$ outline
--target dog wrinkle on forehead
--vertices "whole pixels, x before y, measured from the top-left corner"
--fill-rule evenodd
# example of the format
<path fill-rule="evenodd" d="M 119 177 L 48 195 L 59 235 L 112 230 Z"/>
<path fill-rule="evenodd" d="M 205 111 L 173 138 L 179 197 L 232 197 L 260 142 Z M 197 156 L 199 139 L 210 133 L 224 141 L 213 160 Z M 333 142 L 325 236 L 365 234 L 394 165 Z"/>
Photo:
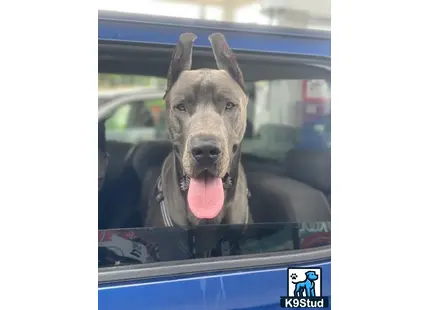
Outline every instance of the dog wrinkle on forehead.
<path fill-rule="evenodd" d="M 221 93 L 234 95 L 238 97 L 245 95 L 239 85 L 233 79 L 225 70 L 210 70 L 209 75 L 210 75 L 209 80 L 209 81 L 215 85 L 216 85 L 217 91 Z"/>
<path fill-rule="evenodd" d="M 180 76 L 176 84 L 180 89 L 184 88 L 185 87 L 190 87 L 196 84 L 201 84 L 205 78 L 205 74 L 204 74 L 203 70 L 189 70 L 187 71 L 183 71 Z"/>

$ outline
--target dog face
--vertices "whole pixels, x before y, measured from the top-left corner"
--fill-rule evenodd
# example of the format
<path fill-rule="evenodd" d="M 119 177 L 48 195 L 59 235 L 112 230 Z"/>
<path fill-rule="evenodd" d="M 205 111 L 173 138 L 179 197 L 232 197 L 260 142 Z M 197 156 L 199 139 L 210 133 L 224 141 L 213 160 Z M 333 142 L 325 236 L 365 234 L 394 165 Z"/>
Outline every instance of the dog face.
<path fill-rule="evenodd" d="M 184 174 L 191 178 L 197 178 L 204 173 L 208 173 L 212 177 L 222 178 L 228 173 L 232 160 L 243 138 L 246 127 L 246 108 L 248 100 L 245 91 L 244 82 L 241 71 L 223 35 L 219 34 L 214 34 L 209 37 L 219 70 L 207 69 L 191 70 L 192 45 L 197 36 L 188 33 L 182 35 L 173 54 L 168 77 L 168 87 L 165 98 L 168 115 L 168 130 L 176 152 L 181 161 Z"/>
<path fill-rule="evenodd" d="M 318 279 L 318 275 L 313 271 L 309 271 L 305 273 L 307 278 L 308 279 L 312 281 L 314 281 Z"/>

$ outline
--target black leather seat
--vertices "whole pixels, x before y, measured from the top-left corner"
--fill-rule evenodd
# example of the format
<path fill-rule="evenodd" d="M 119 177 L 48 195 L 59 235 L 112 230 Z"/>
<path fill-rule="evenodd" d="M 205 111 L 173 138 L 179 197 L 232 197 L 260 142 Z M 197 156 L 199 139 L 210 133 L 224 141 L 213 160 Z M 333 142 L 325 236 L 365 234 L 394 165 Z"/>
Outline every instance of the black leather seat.
<path fill-rule="evenodd" d="M 128 189 L 132 187 L 136 182 L 135 179 L 125 178 L 122 176 L 124 165 L 124 160 L 130 149 L 133 145 L 125 142 L 109 141 L 106 144 L 106 148 L 109 155 L 106 177 L 103 186 L 99 192 L 98 199 L 99 223 L 99 229 L 118 228 L 116 227 L 112 227 L 112 220 L 115 216 L 115 210 L 123 205 L 128 200 L 124 198 L 127 197 Z"/>
<path fill-rule="evenodd" d="M 123 162 L 121 171 L 117 178 L 110 183 L 106 188 L 106 193 L 102 200 L 105 205 L 105 210 L 106 224 L 107 228 L 126 228 L 143 226 L 141 212 L 143 207 L 141 196 L 142 196 L 143 182 L 147 172 L 154 167 L 160 168 L 165 158 L 172 149 L 170 141 L 150 141 L 140 143 L 132 147 L 128 152 Z"/>
<path fill-rule="evenodd" d="M 312 152 L 304 150 L 293 149 L 287 153 L 286 159 L 280 163 L 267 160 L 257 160 L 246 154 L 242 156 L 243 163 L 248 181 L 248 186 L 251 192 L 250 206 L 255 222 L 277 222 L 330 221 L 330 209 L 329 198 L 331 186 L 330 163 L 330 152 Z"/>
<path fill-rule="evenodd" d="M 330 192 L 330 174 L 323 176 L 322 171 L 330 171 L 330 166 L 326 166 L 326 158 L 319 155 L 293 150 L 287 156 L 286 166 L 283 172 L 277 164 L 248 162 L 246 154 L 243 157 L 245 170 L 248 181 L 248 186 L 251 192 L 250 206 L 254 221 L 258 223 L 277 222 L 330 221 L 330 208 L 326 197 Z M 145 198 L 149 193 L 142 193 L 142 189 L 147 192 L 151 187 L 142 185 L 152 183 L 145 180 L 150 174 L 152 180 L 158 176 L 162 163 L 172 149 L 171 143 L 167 141 L 151 141 L 135 145 L 127 154 L 119 177 L 109 190 L 112 192 L 105 201 L 108 206 L 109 211 L 107 215 L 110 219 L 109 228 L 119 228 L 143 226 L 141 211 L 145 208 L 141 200 L 142 194 Z"/>
<path fill-rule="evenodd" d="M 251 192 L 250 207 L 254 222 L 264 223 L 271 222 L 277 222 L 330 221 L 330 210 L 328 202 L 326 198 L 322 192 L 313 188 L 308 185 L 290 178 L 260 171 L 247 171 L 248 186 Z"/>
<path fill-rule="evenodd" d="M 155 166 L 161 166 L 164 160 L 167 156 L 172 150 L 172 145 L 170 141 L 150 141 L 146 142 L 140 143 L 133 147 L 127 155 L 125 159 L 125 169 L 133 169 L 142 182 L 145 177 L 145 175 L 149 168 Z"/>
<path fill-rule="evenodd" d="M 132 149 L 133 145 L 132 143 L 116 141 L 106 141 L 106 148 L 109 155 L 109 164 L 107 168 L 107 178 L 111 180 L 118 178 L 121 173 L 123 169 L 125 159 L 128 152 Z"/>

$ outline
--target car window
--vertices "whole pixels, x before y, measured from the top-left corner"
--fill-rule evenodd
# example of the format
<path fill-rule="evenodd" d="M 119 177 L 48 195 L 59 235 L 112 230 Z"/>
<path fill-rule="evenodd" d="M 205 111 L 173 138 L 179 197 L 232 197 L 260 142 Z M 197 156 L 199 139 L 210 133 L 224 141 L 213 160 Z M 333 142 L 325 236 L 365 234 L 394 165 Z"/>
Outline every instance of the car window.
<path fill-rule="evenodd" d="M 150 140 L 159 138 L 165 136 L 167 133 L 166 128 L 163 124 L 164 101 L 160 98 L 159 99 L 139 100 L 133 100 L 118 108 L 106 122 L 106 136 L 108 141 L 112 141 L 136 143 L 143 140 Z M 119 78 L 115 76 L 117 80 Z"/>
<path fill-rule="evenodd" d="M 210 233 L 215 227 L 201 227 L 201 231 L 172 228 L 142 228 L 105 230 L 99 231 L 98 241 L 99 245 L 99 267 L 107 267 L 170 261 L 176 261 L 189 259 L 208 251 L 203 240 L 198 238 L 204 236 L 206 231 Z M 254 224 L 244 234 L 242 226 L 225 226 L 219 225 L 215 228 L 221 231 L 223 236 L 217 246 L 209 249 L 212 255 L 222 257 L 241 255 L 248 255 L 305 249 L 330 245 L 330 237 L 331 231 L 330 222 L 304 222 L 298 226 L 292 223 Z"/>
<path fill-rule="evenodd" d="M 145 227 L 143 213 L 148 212 L 150 201 L 156 201 L 160 209 L 160 221 L 165 220 L 167 216 L 163 208 L 163 189 L 159 190 L 160 170 L 166 157 L 172 150 L 167 126 L 169 114 L 162 97 L 146 101 L 133 101 L 118 109 L 107 122 L 107 147 L 111 158 L 117 158 L 120 164 L 115 171 L 116 175 L 107 181 L 99 195 L 99 214 L 103 219 L 99 227 L 99 268 L 107 267 L 212 257 L 251 255 L 317 248 L 329 245 L 331 233 L 330 218 L 331 177 L 330 173 L 331 119 L 329 72 L 326 79 L 321 78 L 322 73 L 302 73 L 296 66 L 297 78 L 291 73 L 282 80 L 278 77 L 259 79 L 245 81 L 248 98 L 245 136 L 241 144 L 241 162 L 246 176 L 248 207 L 252 223 L 234 225 L 220 224 L 199 225 L 194 228 L 177 226 L 161 228 Z M 165 91 L 166 79 L 150 76 L 142 76 L 143 81 L 157 80 L 159 91 Z M 115 82 L 122 85 L 126 84 L 127 76 L 115 75 Z M 188 186 L 184 180 L 178 177 L 178 188 Z M 109 77 L 105 76 L 102 80 L 107 86 Z M 178 199 L 183 199 L 179 188 Z M 166 205 L 175 204 L 175 199 Z"/>
<path fill-rule="evenodd" d="M 298 145 L 309 148 L 329 148 L 331 135 L 330 122 L 330 97 L 326 81 L 318 80 L 313 85 L 321 85 L 318 90 L 316 86 L 311 89 L 311 94 L 318 100 L 307 100 L 303 92 L 303 80 L 290 79 L 286 80 L 260 81 L 248 83 L 247 88 L 249 95 L 249 102 L 247 110 L 247 128 L 242 147 L 242 152 L 257 156 L 278 159 L 283 157 L 288 150 Z M 107 122 L 108 139 L 137 142 L 145 139 L 168 138 L 165 120 L 166 111 L 163 99 L 161 98 L 145 101 L 133 101 L 119 108 Z M 148 136 L 149 128 L 153 128 L 152 135 Z M 115 74 L 115 80 L 120 79 Z M 121 130 L 121 135 L 116 134 Z"/>
<path fill-rule="evenodd" d="M 129 114 L 131 109 L 130 105 L 125 105 L 116 110 L 116 111 L 106 122 L 106 128 L 108 132 L 116 130 L 120 131 L 124 131 L 127 127 L 127 123 Z"/>

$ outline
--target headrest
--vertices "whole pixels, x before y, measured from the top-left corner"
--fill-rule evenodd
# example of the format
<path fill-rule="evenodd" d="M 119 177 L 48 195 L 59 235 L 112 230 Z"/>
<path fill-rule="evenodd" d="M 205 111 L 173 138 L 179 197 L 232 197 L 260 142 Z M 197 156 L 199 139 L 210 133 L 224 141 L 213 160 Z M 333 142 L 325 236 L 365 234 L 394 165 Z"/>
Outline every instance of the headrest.
<path fill-rule="evenodd" d="M 329 150 L 318 151 L 299 149 L 293 149 L 286 154 L 286 172 L 289 177 L 309 185 L 325 193 L 329 193 L 331 190 L 331 151 Z"/>
<path fill-rule="evenodd" d="M 110 179 L 114 179 L 118 177 L 121 173 L 122 169 L 123 169 L 124 159 L 130 149 L 134 145 L 126 142 L 114 141 L 106 141 L 106 150 L 109 155 L 109 163 L 107 167 L 107 174 L 106 176 Z"/>
<path fill-rule="evenodd" d="M 164 160 L 172 149 L 172 145 L 170 141 L 166 140 L 167 141 L 151 141 L 140 143 L 131 148 L 125 158 L 125 166 L 133 169 L 141 180 L 143 181 L 144 175 L 151 166 L 157 165 L 161 166 Z"/>

